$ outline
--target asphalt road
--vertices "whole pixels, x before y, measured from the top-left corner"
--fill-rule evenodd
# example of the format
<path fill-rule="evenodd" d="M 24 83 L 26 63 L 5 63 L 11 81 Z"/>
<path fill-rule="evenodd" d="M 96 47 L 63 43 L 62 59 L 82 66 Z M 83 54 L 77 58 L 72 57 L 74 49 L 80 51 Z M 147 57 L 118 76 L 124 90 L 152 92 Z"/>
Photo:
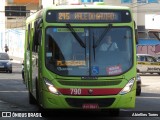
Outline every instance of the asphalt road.
<path fill-rule="evenodd" d="M 137 96 L 136 101 L 136 105 L 135 109 L 122 109 L 120 113 L 120 117 L 110 117 L 107 113 L 98 111 L 72 111 L 74 110 L 68 111 L 69 110 L 65 111 L 66 110 L 60 111 L 50 111 L 52 112 L 51 116 L 52 118 L 43 117 L 41 118 L 32 118 L 31 116 L 30 120 L 49 120 L 54 119 L 58 120 L 62 119 L 77 120 L 86 120 L 90 119 L 97 120 L 104 120 L 108 119 L 121 120 L 138 120 L 136 119 L 145 120 L 160 120 L 160 76 L 156 75 L 149 76 L 151 75 L 142 76 L 142 92 L 141 96 Z M 1 113 L 5 111 L 10 111 L 15 112 L 13 111 L 26 112 L 35 112 L 39 113 L 38 107 L 35 105 L 30 105 L 28 102 L 28 92 L 24 84 L 23 83 L 21 75 L 21 65 L 19 64 L 13 64 L 13 73 L 6 73 L 0 72 L 0 111 Z M 134 113 L 149 114 L 150 112 L 155 114 L 155 116 L 157 112 L 159 113 L 159 117 L 124 117 L 125 115 Z M 20 119 L 18 120 L 29 119 L 24 117 L 24 118 L 20 117 L 16 118 L 11 117 L 13 118 L 6 117 L 8 118 L 1 117 L 0 120 L 9 120 L 16 119 L 14 120 Z M 51 115 L 49 114 L 47 113 L 47 115 Z"/>

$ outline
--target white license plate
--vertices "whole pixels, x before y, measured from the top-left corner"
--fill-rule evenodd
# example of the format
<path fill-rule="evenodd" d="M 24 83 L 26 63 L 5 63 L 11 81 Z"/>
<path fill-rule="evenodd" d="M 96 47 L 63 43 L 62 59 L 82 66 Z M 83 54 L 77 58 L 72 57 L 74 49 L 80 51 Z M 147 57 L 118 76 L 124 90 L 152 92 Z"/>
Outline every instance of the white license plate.
<path fill-rule="evenodd" d="M 99 109 L 99 105 L 98 104 L 94 104 L 90 103 L 92 104 L 83 104 L 82 107 L 84 109 Z"/>

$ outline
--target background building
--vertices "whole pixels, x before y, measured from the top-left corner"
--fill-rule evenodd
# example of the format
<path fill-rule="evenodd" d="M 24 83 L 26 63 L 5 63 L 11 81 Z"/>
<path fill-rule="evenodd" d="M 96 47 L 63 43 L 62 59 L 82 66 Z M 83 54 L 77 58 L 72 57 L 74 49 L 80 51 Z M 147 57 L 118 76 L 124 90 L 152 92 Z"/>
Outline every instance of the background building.
<path fill-rule="evenodd" d="M 25 25 L 25 21 L 27 17 L 43 7 L 54 4 L 62 5 L 68 4 L 72 2 L 76 4 L 80 3 L 81 4 L 93 4 L 93 2 L 103 2 L 108 5 L 113 5 L 126 6 L 130 7 L 133 13 L 133 16 L 136 23 L 136 28 L 138 32 L 139 42 L 140 43 L 137 48 L 138 48 L 138 52 L 143 53 L 152 53 L 147 51 L 153 51 L 152 54 L 156 55 L 156 51 L 159 46 L 158 47 L 156 46 L 160 44 L 158 40 L 153 35 L 148 32 L 150 28 L 146 27 L 149 23 L 152 28 L 153 23 L 152 22 L 155 22 L 158 17 L 156 17 L 160 15 L 160 1 L 158 0 L 0 0 L 1 4 L 0 5 L 0 10 L 3 12 L 0 12 L 0 17 L 3 19 L 0 19 L 0 24 L 2 25 L 2 29 L 0 31 L 0 50 L 4 50 L 3 49 L 4 44 L 8 44 L 10 48 L 9 54 L 21 56 L 23 57 L 23 47 L 25 35 L 24 34 Z M 4 16 L 4 6 L 25 6 L 26 15 L 24 16 Z M 157 21 L 156 26 L 160 26 L 160 25 L 159 21 L 158 23 Z M 146 22 L 149 18 L 150 22 Z M 150 18 L 145 17 L 150 15 Z M 160 36 L 158 32 L 157 34 L 159 36 Z M 147 46 L 149 45 L 150 47 Z"/>
<path fill-rule="evenodd" d="M 2 50 L 4 46 L 3 46 L 5 43 L 4 44 L 5 40 L 4 42 L 5 38 L 5 13 L 3 12 L 4 10 L 5 0 L 0 0 L 1 4 L 0 5 L 0 19 L 1 17 L 0 22 L 0 27 L 1 25 L 0 34 L 0 51 L 2 51 Z"/>
<path fill-rule="evenodd" d="M 3 37 L 4 38 L 0 37 L 0 45 L 1 48 L 0 51 L 4 51 L 4 47 L 6 43 L 7 44 L 9 48 L 9 52 L 8 53 L 9 55 L 23 58 L 24 54 L 24 48 L 25 30 L 25 22 L 26 18 L 38 10 L 39 10 L 39 0 L 3 0 L 3 5 L 1 3 L 3 9 L 1 13 L 3 14 L 3 19 L 4 31 L 2 35 Z M 24 8 L 26 9 L 21 9 Z M 0 0 L 1 2 L 2 0 Z"/>

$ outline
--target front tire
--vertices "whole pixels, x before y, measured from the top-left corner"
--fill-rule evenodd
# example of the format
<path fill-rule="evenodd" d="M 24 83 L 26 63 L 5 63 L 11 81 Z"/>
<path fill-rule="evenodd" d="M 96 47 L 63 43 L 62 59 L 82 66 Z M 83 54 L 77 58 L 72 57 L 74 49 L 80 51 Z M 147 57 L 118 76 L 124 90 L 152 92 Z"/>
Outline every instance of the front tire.
<path fill-rule="evenodd" d="M 36 77 L 36 98 L 38 105 L 40 103 L 39 100 L 39 95 L 38 82 Z"/>
<path fill-rule="evenodd" d="M 31 93 L 30 91 L 29 93 L 29 103 L 32 104 L 36 104 L 36 100 L 35 99 Z"/>

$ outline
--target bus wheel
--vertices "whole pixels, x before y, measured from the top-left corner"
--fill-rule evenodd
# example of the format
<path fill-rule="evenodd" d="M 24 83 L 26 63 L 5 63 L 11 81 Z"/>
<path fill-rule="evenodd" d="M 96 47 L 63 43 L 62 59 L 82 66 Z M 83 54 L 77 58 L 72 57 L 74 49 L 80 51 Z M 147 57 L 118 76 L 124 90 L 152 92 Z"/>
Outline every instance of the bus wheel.
<path fill-rule="evenodd" d="M 36 104 L 36 100 L 35 99 L 31 93 L 30 91 L 29 93 L 29 103 L 32 104 Z"/>
<path fill-rule="evenodd" d="M 36 79 L 36 98 L 38 105 L 39 103 L 39 93 L 38 90 L 39 92 L 38 87 L 37 77 Z"/>
<path fill-rule="evenodd" d="M 40 105 L 40 101 L 39 96 L 40 98 L 39 94 L 38 81 L 36 77 L 36 100 L 39 111 L 43 113 L 45 112 L 45 109 Z"/>

